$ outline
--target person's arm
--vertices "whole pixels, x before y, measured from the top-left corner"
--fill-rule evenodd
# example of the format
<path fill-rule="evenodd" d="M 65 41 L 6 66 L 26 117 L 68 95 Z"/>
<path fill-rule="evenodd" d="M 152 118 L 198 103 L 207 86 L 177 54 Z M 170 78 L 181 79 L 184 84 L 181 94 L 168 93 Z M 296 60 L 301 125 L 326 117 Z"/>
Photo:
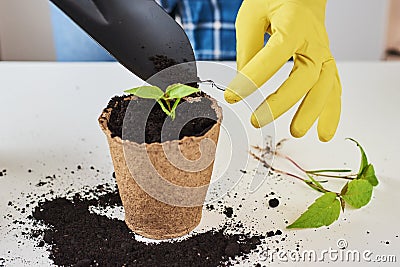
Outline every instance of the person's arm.
<path fill-rule="evenodd" d="M 266 98 L 251 116 L 251 123 L 256 127 L 262 127 L 276 119 L 303 98 L 302 102 L 293 119 L 290 128 L 291 134 L 295 137 L 302 137 L 318 119 L 318 133 L 320 141 L 328 141 L 334 136 L 339 122 L 341 107 L 341 86 L 335 61 L 330 52 L 328 36 L 325 27 L 325 16 L 326 0 L 244 0 L 237 17 L 236 24 L 237 46 L 237 62 L 238 74 L 229 85 L 225 93 L 226 102 L 233 103 L 238 102 L 251 94 L 273 76 L 286 62 L 292 55 L 294 60 L 294 67 L 289 77 L 277 90 Z M 264 47 L 264 35 L 266 31 L 272 35 Z"/>

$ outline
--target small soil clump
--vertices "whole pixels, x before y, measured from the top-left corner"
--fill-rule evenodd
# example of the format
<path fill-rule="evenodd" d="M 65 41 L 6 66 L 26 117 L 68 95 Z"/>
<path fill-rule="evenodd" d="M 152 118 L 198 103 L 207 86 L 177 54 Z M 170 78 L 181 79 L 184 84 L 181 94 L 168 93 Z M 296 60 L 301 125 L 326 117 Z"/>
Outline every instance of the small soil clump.
<path fill-rule="evenodd" d="M 279 200 L 277 198 L 273 198 L 269 200 L 268 203 L 271 208 L 276 208 L 279 204 Z"/>
<path fill-rule="evenodd" d="M 225 217 L 231 218 L 233 214 L 233 208 L 231 207 L 225 207 L 225 210 L 222 212 L 227 216 Z"/>

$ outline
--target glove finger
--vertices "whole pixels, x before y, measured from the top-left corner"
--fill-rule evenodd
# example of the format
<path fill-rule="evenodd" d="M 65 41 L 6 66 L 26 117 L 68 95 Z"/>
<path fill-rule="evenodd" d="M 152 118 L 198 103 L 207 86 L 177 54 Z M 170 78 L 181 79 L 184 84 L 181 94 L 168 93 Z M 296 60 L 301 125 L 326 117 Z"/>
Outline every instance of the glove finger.
<path fill-rule="evenodd" d="M 264 45 L 264 35 L 269 25 L 269 22 L 264 14 L 265 10 L 262 6 L 267 4 L 264 2 L 258 3 L 261 1 L 243 1 L 237 15 L 235 25 L 236 31 L 236 35 L 237 43 L 236 41 L 237 59 L 237 66 L 238 72 L 262 49 Z"/>
<path fill-rule="evenodd" d="M 279 87 L 277 91 L 268 96 L 265 100 L 256 110 L 251 117 L 251 122 L 254 127 L 259 128 L 264 126 L 276 119 L 288 110 L 304 96 L 314 85 L 318 79 L 321 67 L 321 64 L 316 63 L 306 57 L 301 55 L 296 55 L 294 61 L 294 66 L 292 71 L 287 80 Z"/>
<path fill-rule="evenodd" d="M 322 111 L 326 103 L 328 97 L 333 88 L 333 86 L 335 79 L 335 73 L 336 67 L 333 59 L 328 61 L 323 64 L 319 78 L 315 85 L 311 89 L 307 94 L 300 105 L 292 121 L 290 128 L 291 134 L 295 137 L 302 137 L 311 127 L 318 117 Z"/>
<path fill-rule="evenodd" d="M 243 68 L 240 73 L 238 73 L 229 85 L 224 94 L 225 100 L 229 103 L 234 103 L 239 101 L 248 96 L 261 86 L 275 74 L 288 60 L 294 53 L 296 47 L 294 43 L 287 39 L 278 32 L 271 36 L 266 46 L 259 51 Z"/>
<path fill-rule="evenodd" d="M 338 74 L 337 73 L 334 86 L 330 94 L 326 104 L 319 117 L 318 122 L 317 130 L 320 141 L 326 142 L 332 139 L 337 129 L 339 123 L 341 110 L 341 95 L 342 89 L 340 81 Z"/>

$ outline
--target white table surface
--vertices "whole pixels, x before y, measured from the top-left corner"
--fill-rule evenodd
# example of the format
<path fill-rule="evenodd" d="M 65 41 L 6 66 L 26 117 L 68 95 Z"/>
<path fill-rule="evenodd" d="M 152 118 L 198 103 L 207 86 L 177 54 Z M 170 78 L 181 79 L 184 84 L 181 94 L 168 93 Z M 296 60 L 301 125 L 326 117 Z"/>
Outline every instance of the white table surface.
<path fill-rule="evenodd" d="M 275 124 L 260 131 L 251 128 L 249 121 L 250 112 L 245 103 L 228 106 L 223 102 L 223 94 L 206 86 L 203 89 L 219 100 L 224 109 L 224 121 L 212 180 L 224 181 L 229 175 L 242 179 L 222 200 L 236 207 L 242 202 L 243 208 L 234 211 L 242 222 L 262 232 L 279 229 L 287 236 L 284 242 L 277 243 L 283 236 L 268 238 L 262 248 L 293 250 L 300 244 L 300 251 L 337 249 L 337 240 L 344 239 L 348 242 L 348 249 L 373 252 L 372 258 L 377 255 L 395 255 L 400 263 L 399 219 L 400 181 L 397 168 L 400 162 L 400 126 L 399 122 L 400 78 L 400 63 L 376 62 L 339 62 L 338 66 L 343 86 L 343 106 L 342 117 L 336 137 L 329 143 L 318 142 L 315 127 L 302 139 L 294 139 L 289 136 L 289 124 L 295 108 L 278 119 Z M 45 266 L 51 263 L 47 258 L 46 248 L 36 248 L 28 240 L 19 246 L 17 236 L 19 230 L 8 227 L 10 220 L 2 215 L 12 214 L 14 219 L 28 215 L 21 215 L 6 204 L 10 201 L 22 204 L 27 193 L 43 193 L 51 189 L 61 193 L 68 188 L 80 188 L 112 181 L 111 174 L 113 170 L 106 140 L 97 123 L 98 116 L 112 95 L 121 94 L 124 90 L 144 83 L 116 63 L 56 63 L 0 62 L 0 112 L 1 116 L 0 147 L 0 170 L 7 169 L 7 175 L 0 178 L 0 258 L 5 258 L 5 266 Z M 359 210 L 347 209 L 333 225 L 315 230 L 285 230 L 286 220 L 293 221 L 320 195 L 288 177 L 275 178 L 267 175 L 268 171 L 258 166 L 257 162 L 248 156 L 249 145 L 262 145 L 267 134 L 277 140 L 289 138 L 282 149 L 307 168 L 332 167 L 358 169 L 359 151 L 353 143 L 345 141 L 345 137 L 354 137 L 363 145 L 380 178 L 380 184 L 375 190 L 371 203 Z M 226 83 L 234 74 L 233 63 L 199 64 L 200 79 L 211 78 L 222 84 Z M 205 210 L 202 222 L 196 231 L 203 231 L 224 221 L 224 216 L 218 213 Z M 290 62 L 260 90 L 265 95 L 275 89 L 284 80 L 291 68 Z M 62 175 L 61 181 L 55 182 L 53 188 L 33 186 L 41 179 L 52 174 Z M 266 194 L 273 192 L 280 198 L 280 206 L 275 209 L 268 208 Z M 273 264 L 284 264 L 275 258 L 274 262 L 260 260 L 260 255 L 253 254 L 250 261 Z M 254 108 L 261 101 L 260 94 L 249 97 L 248 104 Z M 248 188 L 260 177 L 265 180 L 254 192 Z M 68 173 L 78 165 L 86 167 L 79 176 Z M 208 200 L 213 200 L 218 188 L 211 188 Z M 234 115 L 238 115 L 242 120 L 239 128 Z M 247 139 L 240 137 L 238 128 L 242 129 Z M 88 166 L 95 166 L 100 172 L 90 171 Z M 316 264 L 307 262 L 298 263 L 303 266 Z M 247 169 L 247 174 L 242 175 L 239 169 Z M 341 264 L 345 262 L 330 260 L 331 263 Z M 233 198 L 235 192 L 239 197 Z"/>

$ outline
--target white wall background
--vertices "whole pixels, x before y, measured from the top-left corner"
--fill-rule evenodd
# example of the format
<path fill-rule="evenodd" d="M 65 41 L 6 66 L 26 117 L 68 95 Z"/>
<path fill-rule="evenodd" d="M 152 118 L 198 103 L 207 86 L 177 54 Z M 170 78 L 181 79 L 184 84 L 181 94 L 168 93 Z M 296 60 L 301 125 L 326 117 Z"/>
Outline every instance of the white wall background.
<path fill-rule="evenodd" d="M 338 60 L 378 60 L 383 59 L 386 41 L 386 32 L 389 10 L 389 0 L 328 0 L 326 19 L 326 25 L 330 39 L 331 49 L 334 56 Z"/>
<path fill-rule="evenodd" d="M 326 23 L 331 43 L 332 52 L 337 60 L 378 60 L 383 58 L 384 51 L 386 40 L 386 27 L 388 15 L 389 0 L 328 0 L 327 11 L 327 19 Z M 0 59 L 5 60 L 50 60 L 55 58 L 54 46 L 52 46 L 52 36 L 48 5 L 48 0 L 0 0 Z"/>
<path fill-rule="evenodd" d="M 52 30 L 51 26 L 48 0 L 0 0 L 0 60 L 54 60 L 55 56 L 55 50 L 53 44 Z"/>

